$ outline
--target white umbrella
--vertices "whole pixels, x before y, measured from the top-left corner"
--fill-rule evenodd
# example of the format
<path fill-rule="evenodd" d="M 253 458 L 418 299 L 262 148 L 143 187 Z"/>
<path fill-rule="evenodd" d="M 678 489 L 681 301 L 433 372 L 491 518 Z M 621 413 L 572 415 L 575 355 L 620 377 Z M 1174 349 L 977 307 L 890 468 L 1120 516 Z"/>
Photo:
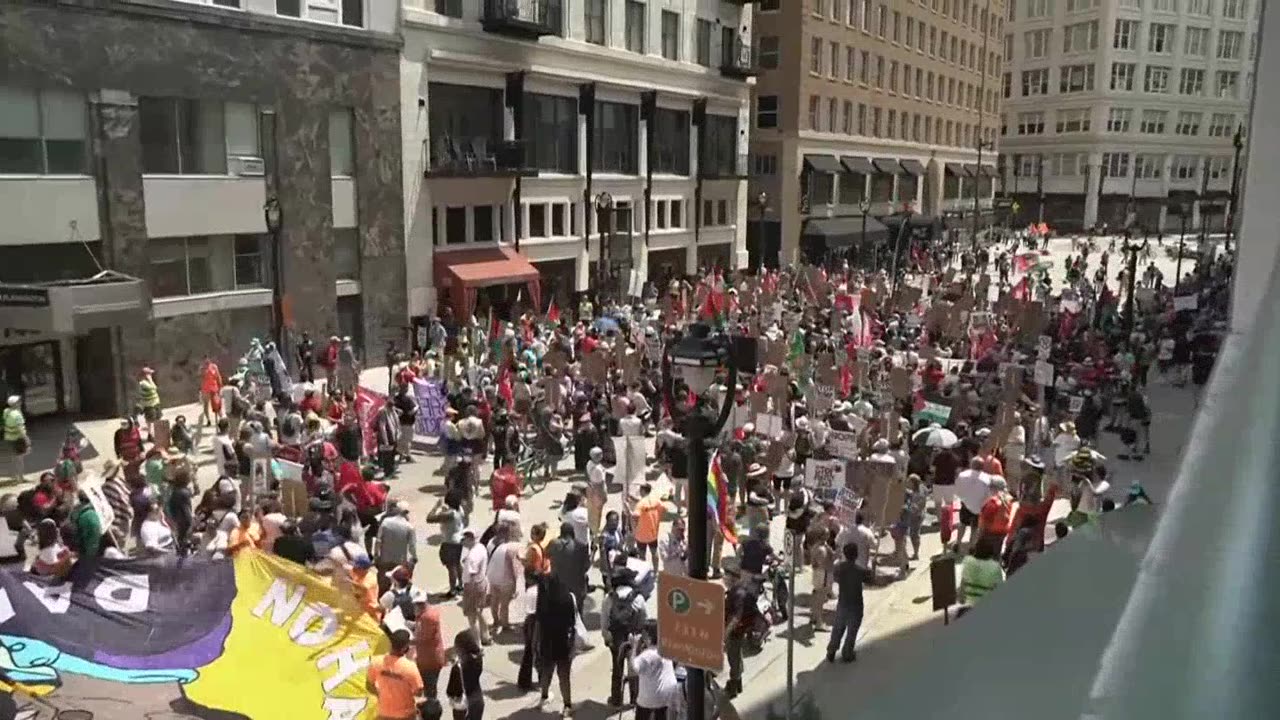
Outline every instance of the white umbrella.
<path fill-rule="evenodd" d="M 926 447 L 943 448 L 949 448 L 954 446 L 959 442 L 955 433 L 934 422 L 928 427 L 916 432 L 912 437 L 912 441 L 918 444 L 923 443 Z"/>

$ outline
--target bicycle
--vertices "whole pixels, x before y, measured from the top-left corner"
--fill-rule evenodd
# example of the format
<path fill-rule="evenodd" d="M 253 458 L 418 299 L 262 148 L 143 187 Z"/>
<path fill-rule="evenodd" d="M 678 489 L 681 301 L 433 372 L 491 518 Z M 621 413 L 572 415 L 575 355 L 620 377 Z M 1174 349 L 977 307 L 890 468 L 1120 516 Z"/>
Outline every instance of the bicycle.
<path fill-rule="evenodd" d="M 526 487 L 535 493 L 540 492 L 545 489 L 551 478 L 550 470 L 548 465 L 546 453 L 540 450 L 526 448 L 517 461 L 515 467 L 516 476 L 520 481 L 522 487 Z"/>

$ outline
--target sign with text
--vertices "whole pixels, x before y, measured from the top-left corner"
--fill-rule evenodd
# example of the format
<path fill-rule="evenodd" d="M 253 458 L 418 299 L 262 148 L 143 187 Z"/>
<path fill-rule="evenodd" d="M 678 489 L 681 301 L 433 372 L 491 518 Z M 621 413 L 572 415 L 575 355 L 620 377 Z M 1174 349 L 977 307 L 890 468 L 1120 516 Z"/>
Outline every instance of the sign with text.
<path fill-rule="evenodd" d="M 662 572 L 658 579 L 658 652 L 665 658 L 682 665 L 717 672 L 723 667 L 725 632 L 724 586 L 718 582 L 693 579 L 685 576 Z"/>
<path fill-rule="evenodd" d="M 846 464 L 844 459 L 816 460 L 811 458 L 806 463 L 805 484 L 820 500 L 833 501 L 838 491 L 845 483 Z"/>
<path fill-rule="evenodd" d="M 858 457 L 858 436 L 856 432 L 829 430 L 827 437 L 827 449 L 834 455 L 841 458 L 852 460 Z"/>
<path fill-rule="evenodd" d="M 1053 385 L 1054 379 L 1054 366 L 1050 363 L 1039 359 L 1035 364 L 1034 369 L 1034 382 L 1038 385 L 1045 386 L 1049 386 Z"/>

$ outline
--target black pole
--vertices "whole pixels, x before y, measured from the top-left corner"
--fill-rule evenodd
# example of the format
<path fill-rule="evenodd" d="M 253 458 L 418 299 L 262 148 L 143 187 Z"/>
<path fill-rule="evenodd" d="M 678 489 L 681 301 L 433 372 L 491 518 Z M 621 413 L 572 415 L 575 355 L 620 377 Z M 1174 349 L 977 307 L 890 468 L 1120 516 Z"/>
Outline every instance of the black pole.
<path fill-rule="evenodd" d="M 1224 249 L 1229 253 L 1234 233 L 1234 229 L 1237 219 L 1237 209 L 1239 198 L 1239 189 L 1241 174 L 1240 162 L 1243 146 L 1243 128 L 1241 124 L 1237 129 L 1233 137 L 1234 155 L 1230 195 L 1230 212 L 1227 216 L 1226 231 Z"/>
<path fill-rule="evenodd" d="M 688 567 L 690 578 L 707 581 L 709 572 L 709 537 L 707 491 L 707 479 L 709 467 L 709 442 L 726 422 L 733 403 L 732 396 L 726 395 L 717 420 L 705 413 L 705 400 L 699 396 L 698 404 L 687 418 L 685 433 L 689 440 L 689 491 L 688 504 L 689 544 Z M 687 682 L 688 698 L 687 716 L 689 720 L 706 720 L 706 672 L 698 668 L 688 668 Z M 730 361 L 727 388 L 736 387 L 737 367 Z"/>
<path fill-rule="evenodd" d="M 1044 191 L 1043 182 L 1044 178 L 1043 155 L 1037 155 L 1037 183 L 1038 205 L 1038 223 L 1044 223 Z"/>
<path fill-rule="evenodd" d="M 864 204 L 862 208 L 861 237 L 860 243 L 866 243 L 867 208 L 864 200 Z M 879 253 L 878 245 L 873 252 L 873 260 L 874 270 L 876 271 L 880 270 Z"/>
<path fill-rule="evenodd" d="M 1125 306 L 1125 323 L 1126 331 L 1125 340 L 1132 336 L 1135 322 L 1135 309 L 1136 275 L 1139 246 L 1132 243 L 1127 231 L 1124 249 L 1129 254 L 1128 261 L 1127 294 Z"/>
<path fill-rule="evenodd" d="M 980 204 L 979 196 L 981 183 L 983 142 L 980 138 L 977 144 L 977 161 L 976 170 L 974 178 L 974 185 L 973 214 L 971 247 L 976 258 L 978 247 L 978 239 Z"/>
<path fill-rule="evenodd" d="M 1174 296 L 1178 296 L 1182 274 L 1181 269 L 1186 232 L 1188 207 L 1185 206 L 1181 208 L 1181 226 L 1179 242 L 1178 246 L 1175 273 L 1175 279 Z"/>

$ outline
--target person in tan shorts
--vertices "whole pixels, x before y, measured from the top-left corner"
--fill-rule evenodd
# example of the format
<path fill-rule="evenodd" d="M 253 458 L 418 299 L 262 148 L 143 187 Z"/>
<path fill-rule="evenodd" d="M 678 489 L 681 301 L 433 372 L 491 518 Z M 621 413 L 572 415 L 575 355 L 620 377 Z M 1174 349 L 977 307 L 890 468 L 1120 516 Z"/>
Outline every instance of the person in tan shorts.
<path fill-rule="evenodd" d="M 487 549 L 478 542 L 474 530 L 468 529 L 463 532 L 462 544 L 463 588 L 461 607 L 470 627 L 485 646 L 491 643 L 483 613 L 488 604 L 489 586 L 487 574 L 488 554 Z"/>

